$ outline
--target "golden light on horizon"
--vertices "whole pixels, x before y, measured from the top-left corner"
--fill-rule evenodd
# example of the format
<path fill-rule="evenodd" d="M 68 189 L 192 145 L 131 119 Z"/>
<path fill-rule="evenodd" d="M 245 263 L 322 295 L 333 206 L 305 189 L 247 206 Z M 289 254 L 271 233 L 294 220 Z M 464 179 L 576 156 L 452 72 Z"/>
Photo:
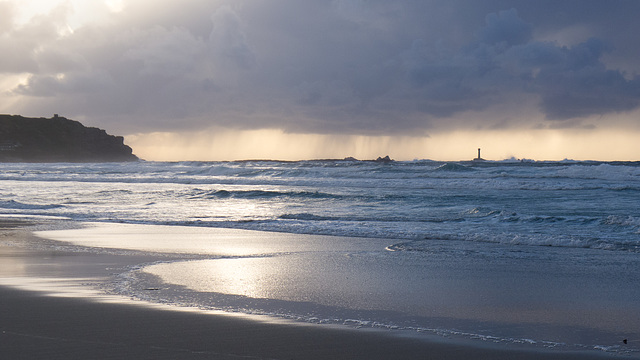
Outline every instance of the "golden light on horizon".
<path fill-rule="evenodd" d="M 640 144 L 637 133 L 623 130 L 582 130 L 570 129 L 506 131 L 457 131 L 435 134 L 428 137 L 392 136 L 291 134 L 278 130 L 251 130 L 237 131 L 220 129 L 194 133 L 157 133 L 129 135 L 124 140 L 140 158 L 153 161 L 224 161 L 254 159 L 293 160 L 322 159 L 339 159 L 350 157 L 365 160 L 387 155 L 396 160 L 426 159 L 448 161 L 469 160 L 477 156 L 477 148 L 482 148 L 482 157 L 488 160 L 518 159 L 549 160 L 572 159 L 576 160 L 633 161 L 640 159 Z"/>

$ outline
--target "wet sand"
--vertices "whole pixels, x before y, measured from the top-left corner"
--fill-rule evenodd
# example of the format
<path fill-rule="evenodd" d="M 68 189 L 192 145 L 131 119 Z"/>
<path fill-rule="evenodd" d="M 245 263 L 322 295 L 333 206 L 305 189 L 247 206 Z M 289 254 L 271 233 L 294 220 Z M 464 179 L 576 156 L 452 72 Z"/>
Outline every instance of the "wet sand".
<path fill-rule="evenodd" d="M 64 246 L 49 248 L 33 248 L 34 240 L 29 234 L 19 230 L 2 230 L 0 253 L 0 354 L 11 359 L 233 359 L 418 359 L 422 358 L 445 359 L 603 359 L 618 358 L 607 354 L 545 351 L 483 343 L 423 336 L 416 337 L 392 330 L 370 330 L 331 326 L 262 321 L 251 317 L 208 312 L 186 311 L 170 306 L 152 305 L 115 296 L 104 296 L 85 285 L 98 284 L 128 266 L 158 260 L 151 256 L 132 253 L 121 254 L 68 251 Z"/>
<path fill-rule="evenodd" d="M 164 310 L 124 303 L 101 303 L 79 298 L 54 297 L 0 287 L 0 316 L 1 320 L 0 353 L 12 359 L 188 359 L 418 359 L 422 358 L 445 359 L 605 359 L 610 357 L 576 353 L 549 353 L 491 348 L 402 337 L 377 331 L 365 331 L 306 325 L 291 325 L 266 323 L 230 316 Z"/>

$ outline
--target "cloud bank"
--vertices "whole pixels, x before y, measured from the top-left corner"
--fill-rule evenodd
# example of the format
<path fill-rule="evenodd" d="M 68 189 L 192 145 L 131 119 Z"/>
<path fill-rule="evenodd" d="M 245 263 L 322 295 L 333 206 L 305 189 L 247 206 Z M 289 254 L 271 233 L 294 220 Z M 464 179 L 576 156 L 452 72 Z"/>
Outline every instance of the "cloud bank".
<path fill-rule="evenodd" d="M 218 127 L 230 129 L 277 129 L 290 133 L 388 135 L 426 134 L 457 129 L 491 129 L 607 126 L 598 120 L 605 115 L 629 113 L 640 108 L 640 70 L 633 60 L 640 44 L 632 35 L 640 28 L 631 14 L 640 14 L 640 2 L 626 1 L 434 1 L 320 0 L 306 3 L 294 0 L 209 1 L 191 0 L 160 5 L 149 0 L 133 0 L 120 5 L 117 12 L 103 5 L 101 20 L 70 27 L 71 20 L 79 11 L 67 2 L 22 24 L 16 20 L 19 1 L 0 1 L 0 47 L 12 50 L 0 56 L 2 112 L 43 115 L 59 113 L 124 133 L 188 131 Z"/>

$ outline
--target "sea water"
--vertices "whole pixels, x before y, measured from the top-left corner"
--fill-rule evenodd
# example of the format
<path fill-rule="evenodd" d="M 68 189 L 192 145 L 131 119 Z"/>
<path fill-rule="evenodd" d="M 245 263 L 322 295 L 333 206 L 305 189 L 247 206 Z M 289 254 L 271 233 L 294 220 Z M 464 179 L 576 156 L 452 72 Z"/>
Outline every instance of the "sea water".
<path fill-rule="evenodd" d="M 329 161 L 149 162 L 90 164 L 4 164 L 0 176 L 0 213 L 10 216 L 45 216 L 92 223 L 94 228 L 105 227 L 99 244 L 79 243 L 99 247 L 127 247 L 115 239 L 124 234 L 154 234 L 130 246 L 136 249 L 197 255 L 188 259 L 156 263 L 126 272 L 112 291 L 151 301 L 285 317 L 310 322 L 325 322 L 435 333 L 445 336 L 464 336 L 488 341 L 537 344 L 541 346 L 597 349 L 637 356 L 640 345 L 640 285 L 638 278 L 640 245 L 640 163 L 563 161 L 559 162 L 506 161 L 460 162 L 410 161 L 409 162 Z"/>

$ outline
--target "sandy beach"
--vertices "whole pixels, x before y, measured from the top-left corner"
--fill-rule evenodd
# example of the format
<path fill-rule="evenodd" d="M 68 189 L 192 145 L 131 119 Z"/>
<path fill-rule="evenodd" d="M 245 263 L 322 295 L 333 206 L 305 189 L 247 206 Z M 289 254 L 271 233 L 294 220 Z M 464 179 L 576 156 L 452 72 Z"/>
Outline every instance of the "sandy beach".
<path fill-rule="evenodd" d="M 409 333 L 390 330 L 358 329 L 340 326 L 307 324 L 284 321 L 265 321 L 264 317 L 242 316 L 217 312 L 180 309 L 176 307 L 135 301 L 123 297 L 101 294 L 96 285 L 128 266 L 158 260 L 152 256 L 134 253 L 69 251 L 65 245 L 51 246 L 53 242 L 35 238 L 29 233 L 15 227 L 21 223 L 5 223 L 1 238 L 0 261 L 0 353 L 12 359 L 85 359 L 89 358 L 150 359 L 414 359 L 424 358 L 445 359 L 595 359 L 620 358 L 594 352 L 549 351 L 515 346 L 432 336 L 413 336 Z"/>
<path fill-rule="evenodd" d="M 51 297 L 35 293 L 0 287 L 0 315 L 2 319 L 0 343 L 0 352 L 11 359 L 263 359 L 541 359 L 607 359 L 611 357 L 580 353 L 557 353 L 470 346 L 453 342 L 431 341 L 396 336 L 379 332 L 363 331 L 316 326 L 304 326 L 273 324 L 229 316 L 163 310 L 123 303 L 101 303 L 79 298 Z"/>

